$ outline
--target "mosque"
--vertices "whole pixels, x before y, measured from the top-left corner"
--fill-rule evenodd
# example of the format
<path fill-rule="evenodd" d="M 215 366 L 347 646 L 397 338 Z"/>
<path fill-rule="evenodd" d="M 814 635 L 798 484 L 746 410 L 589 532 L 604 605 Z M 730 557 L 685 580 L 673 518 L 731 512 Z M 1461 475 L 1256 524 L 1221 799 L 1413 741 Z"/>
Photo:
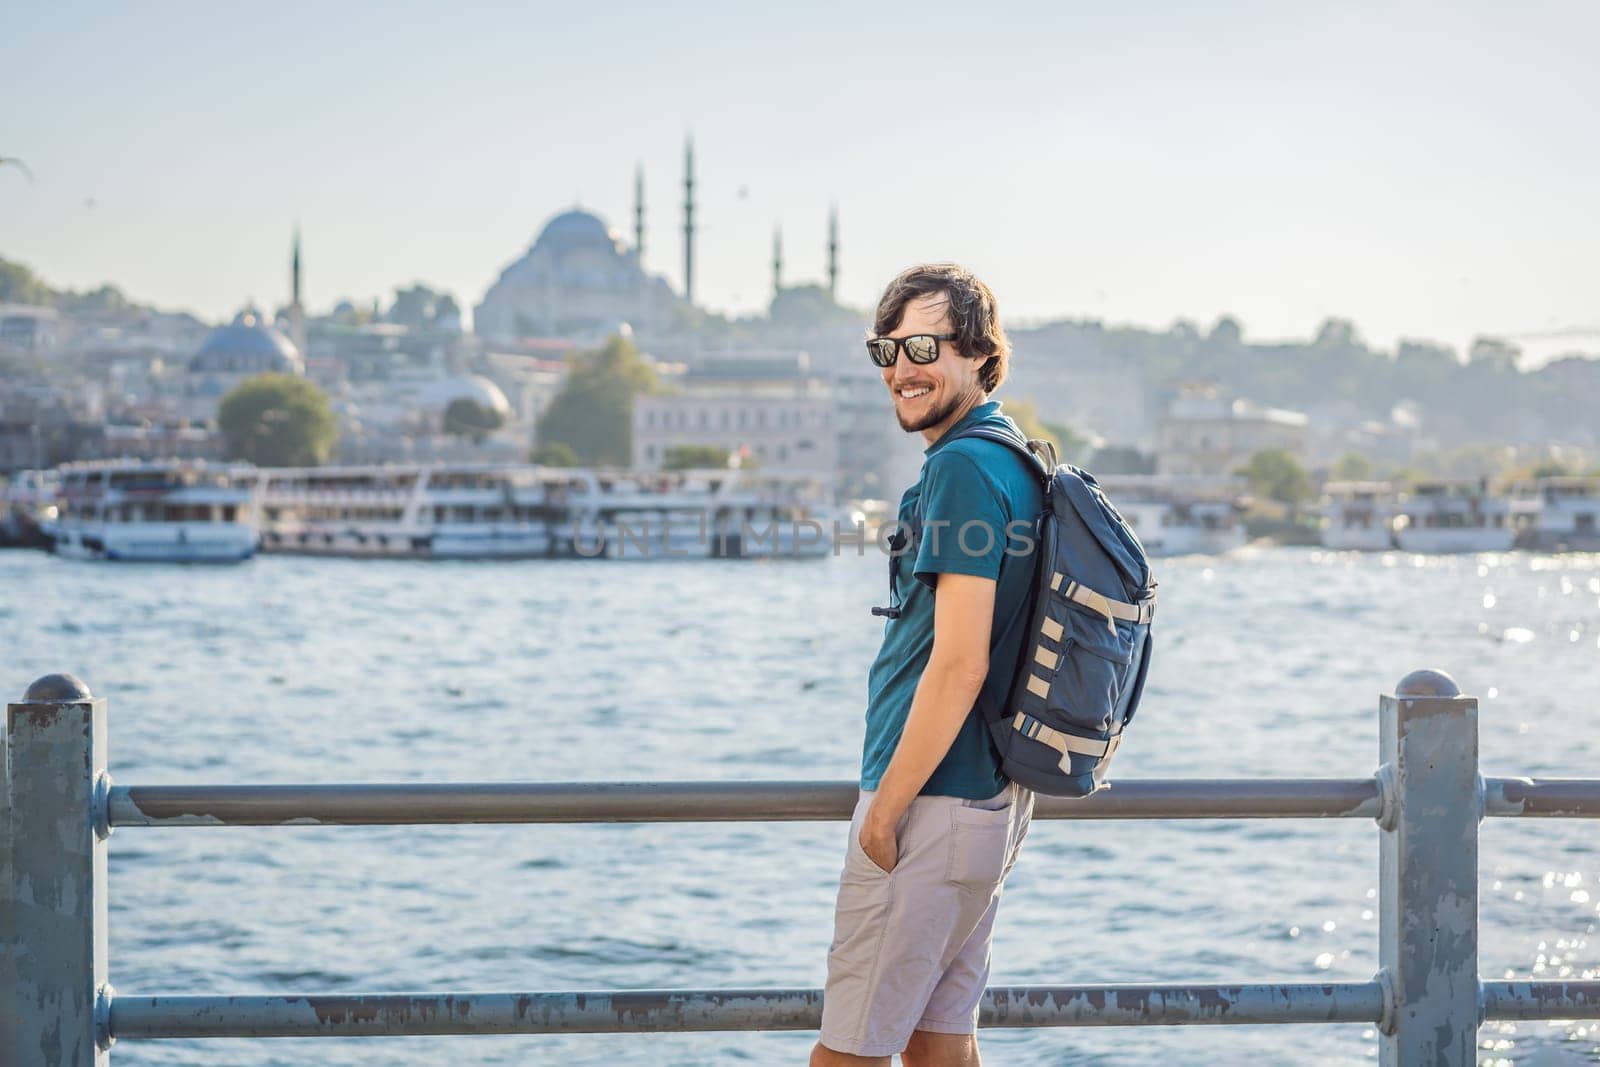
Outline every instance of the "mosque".
<path fill-rule="evenodd" d="M 525 254 L 506 268 L 474 310 L 474 332 L 490 341 L 507 342 L 520 337 L 539 336 L 589 341 L 616 332 L 623 322 L 640 332 L 658 334 L 681 324 L 694 306 L 695 238 L 694 158 L 692 141 L 686 145 L 683 212 L 684 292 L 675 292 L 666 279 L 645 270 L 645 211 L 642 170 L 635 172 L 634 236 L 631 246 L 598 216 L 576 207 L 551 219 Z M 831 295 L 837 284 L 837 215 L 830 216 L 828 290 Z M 775 294 L 783 292 L 781 236 L 774 235 L 773 283 Z"/>
<path fill-rule="evenodd" d="M 669 324 L 682 302 L 663 278 L 645 273 L 637 244 L 631 248 L 596 215 L 576 209 L 557 215 L 545 227 L 526 254 L 506 268 L 474 311 L 474 331 L 480 336 L 500 342 L 523 336 L 595 337 L 615 332 L 624 321 L 641 330 L 660 330 Z"/>

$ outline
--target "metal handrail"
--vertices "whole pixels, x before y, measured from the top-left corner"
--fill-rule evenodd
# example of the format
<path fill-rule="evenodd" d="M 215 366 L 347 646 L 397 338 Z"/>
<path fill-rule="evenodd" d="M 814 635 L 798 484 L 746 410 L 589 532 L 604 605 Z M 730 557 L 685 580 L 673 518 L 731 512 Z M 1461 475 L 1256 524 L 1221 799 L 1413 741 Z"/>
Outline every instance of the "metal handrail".
<path fill-rule="evenodd" d="M 110 1009 L 110 1028 L 118 1038 L 279 1037 L 550 1033 L 621 1033 L 748 1030 L 815 1030 L 820 1024 L 822 994 L 815 989 L 749 989 L 706 991 L 663 990 L 548 993 L 365 994 L 293 996 L 115 996 Z M 1380 1022 L 1385 998 L 1380 982 L 1353 983 L 1080 985 L 1037 987 L 990 987 L 981 1003 L 981 1026 L 1010 1027 Z"/>
<path fill-rule="evenodd" d="M 796 821 L 848 821 L 859 793 L 856 783 L 817 781 L 735 781 L 731 782 L 656 782 L 190 786 L 111 786 L 107 798 L 107 822 L 111 827 L 533 823 Z M 1377 818 L 1381 810 L 1381 786 L 1376 778 L 1172 779 L 1122 780 L 1082 801 L 1042 796 L 1036 799 L 1035 819 L 1086 819 Z"/>
<path fill-rule="evenodd" d="M 106 791 L 106 824 L 112 827 L 590 823 L 843 821 L 850 818 L 859 788 L 854 782 L 797 780 L 717 782 L 545 782 L 111 786 Z M 1038 796 L 1033 817 L 1048 820 L 1383 818 L 1383 781 L 1376 776 L 1368 778 L 1187 779 L 1128 779 L 1081 800 Z M 1600 779 L 1483 777 L 1483 815 L 1493 817 L 1600 818 Z"/>
<path fill-rule="evenodd" d="M 427 1034 L 654 1032 L 668 1030 L 816 1029 L 822 992 L 812 989 L 329 994 L 236 996 L 119 994 L 107 983 L 106 840 L 116 827 L 146 827 L 845 820 L 859 793 L 854 783 L 803 781 L 121 786 L 106 775 L 106 703 L 69 675 L 36 681 L 22 702 L 10 705 L 0 750 L 0 1062 L 104 1065 L 117 1038 L 348 1036 Z M 981 1006 L 981 1025 L 1001 1027 L 1353 1022 L 1377 1024 L 1381 1065 L 1473 1062 L 1476 1028 L 1484 1019 L 1600 1018 L 1600 981 L 1483 982 L 1477 971 L 1477 824 L 1484 817 L 1600 818 L 1600 779 L 1482 778 L 1478 772 L 1476 703 L 1439 672 L 1418 671 L 1379 701 L 1382 766 L 1368 778 L 1158 779 L 1123 781 L 1082 801 L 1039 796 L 1034 816 L 1044 820 L 1372 818 L 1380 829 L 1379 972 L 1368 982 L 1084 985 L 988 989 Z"/>

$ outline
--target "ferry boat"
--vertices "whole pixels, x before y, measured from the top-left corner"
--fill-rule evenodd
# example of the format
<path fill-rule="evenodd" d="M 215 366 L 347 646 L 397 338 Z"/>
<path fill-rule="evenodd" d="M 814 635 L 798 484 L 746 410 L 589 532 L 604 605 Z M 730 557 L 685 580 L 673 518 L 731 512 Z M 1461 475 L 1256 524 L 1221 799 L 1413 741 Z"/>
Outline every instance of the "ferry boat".
<path fill-rule="evenodd" d="M 22 470 L 0 491 L 0 548 L 8 547 L 49 549 L 53 544 L 57 515 L 58 477 L 55 471 Z"/>
<path fill-rule="evenodd" d="M 1095 479 L 1151 556 L 1219 555 L 1241 547 L 1247 542 L 1241 518 L 1240 485 L 1229 479 L 1168 475 L 1109 475 Z"/>
<path fill-rule="evenodd" d="M 426 490 L 433 468 L 416 465 L 375 465 L 346 467 L 263 468 L 255 472 L 253 494 L 261 513 L 263 553 L 399 558 L 543 555 L 547 547 L 543 526 L 531 523 L 507 498 L 505 480 L 484 469 L 468 468 L 442 473 L 432 493 Z"/>
<path fill-rule="evenodd" d="M 1526 542 L 1529 548 L 1550 551 L 1600 551 L 1600 477 L 1559 476 L 1540 478 L 1535 487 L 1538 515 L 1527 531 Z"/>
<path fill-rule="evenodd" d="M 66 558 L 148 562 L 238 562 L 254 556 L 259 540 L 250 488 L 242 484 L 235 469 L 193 461 L 93 461 L 67 464 L 58 468 L 57 507 L 54 552 Z"/>
<path fill-rule="evenodd" d="M 1336 550 L 1380 551 L 1392 548 L 1394 541 L 1393 527 L 1395 496 L 1392 484 L 1385 482 L 1335 481 L 1325 484 L 1319 509 L 1325 521 L 1319 537 L 1324 548 Z"/>
<path fill-rule="evenodd" d="M 1514 510 L 1510 499 L 1489 494 L 1485 482 L 1468 483 L 1435 482 L 1418 484 L 1400 498 L 1395 521 L 1395 541 L 1402 551 L 1418 553 L 1495 552 L 1508 551 L 1514 546 L 1518 533 L 1514 515 L 1527 513 Z"/>
<path fill-rule="evenodd" d="M 256 473 L 254 491 L 262 518 L 262 550 L 273 553 L 450 559 L 507 558 L 748 558 L 768 556 L 818 556 L 828 553 L 830 531 L 815 519 L 830 512 L 822 503 L 825 487 L 814 479 L 725 469 L 653 473 L 478 464 L 449 464 L 265 469 Z"/>

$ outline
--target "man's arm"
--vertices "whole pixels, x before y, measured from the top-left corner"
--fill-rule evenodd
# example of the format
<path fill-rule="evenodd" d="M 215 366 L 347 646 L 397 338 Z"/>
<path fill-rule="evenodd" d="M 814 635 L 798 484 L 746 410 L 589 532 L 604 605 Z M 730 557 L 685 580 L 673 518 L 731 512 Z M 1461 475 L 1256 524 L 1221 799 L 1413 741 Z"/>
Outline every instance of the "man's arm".
<path fill-rule="evenodd" d="M 934 613 L 934 638 L 929 660 L 916 688 L 904 730 L 864 820 L 859 842 L 870 859 L 882 869 L 891 871 L 897 861 L 896 827 L 910 804 L 948 752 L 975 701 L 988 674 L 990 637 L 996 590 L 995 579 L 958 573 L 938 574 Z"/>

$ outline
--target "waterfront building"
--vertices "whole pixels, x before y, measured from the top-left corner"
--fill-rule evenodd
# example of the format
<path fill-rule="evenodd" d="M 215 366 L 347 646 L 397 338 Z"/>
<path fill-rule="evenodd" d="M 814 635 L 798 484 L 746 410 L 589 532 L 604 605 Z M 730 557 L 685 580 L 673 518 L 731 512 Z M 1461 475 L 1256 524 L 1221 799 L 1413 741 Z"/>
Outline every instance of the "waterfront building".
<path fill-rule="evenodd" d="M 525 457 L 530 435 L 500 386 L 483 374 L 453 373 L 438 360 L 419 365 L 401 362 L 385 377 L 345 383 L 332 404 L 340 423 L 339 459 L 346 463 L 367 463 L 478 459 L 519 460 Z M 465 399 L 500 416 L 502 427 L 479 438 L 461 438 L 444 433 L 444 417 L 452 401 Z"/>
<path fill-rule="evenodd" d="M 502 389 L 513 410 L 513 421 L 525 429 L 530 445 L 536 435 L 538 421 L 560 390 L 567 373 L 566 362 L 555 353 L 542 356 L 528 352 L 489 351 L 483 355 L 488 372 Z"/>
<path fill-rule="evenodd" d="M 22 304 L 0 303 L 0 350 L 9 349 L 32 353 L 45 352 L 57 347 L 59 332 L 59 316 L 54 308 Z"/>
<path fill-rule="evenodd" d="M 742 357 L 702 357 L 689 367 L 680 380 L 681 393 L 636 397 L 632 416 L 633 466 L 640 470 L 658 470 L 674 446 L 708 446 L 722 448 L 761 469 L 811 474 L 832 479 L 837 466 L 838 450 L 835 405 L 828 379 L 810 374 L 808 356 L 802 352 L 755 354 Z"/>
<path fill-rule="evenodd" d="M 1304 413 L 1262 406 L 1245 399 L 1226 397 L 1214 382 L 1189 382 L 1178 385 L 1178 393 L 1168 407 L 1159 429 L 1157 467 L 1159 474 L 1187 476 L 1230 476 L 1260 450 L 1281 449 L 1304 461 L 1308 420 Z"/>

